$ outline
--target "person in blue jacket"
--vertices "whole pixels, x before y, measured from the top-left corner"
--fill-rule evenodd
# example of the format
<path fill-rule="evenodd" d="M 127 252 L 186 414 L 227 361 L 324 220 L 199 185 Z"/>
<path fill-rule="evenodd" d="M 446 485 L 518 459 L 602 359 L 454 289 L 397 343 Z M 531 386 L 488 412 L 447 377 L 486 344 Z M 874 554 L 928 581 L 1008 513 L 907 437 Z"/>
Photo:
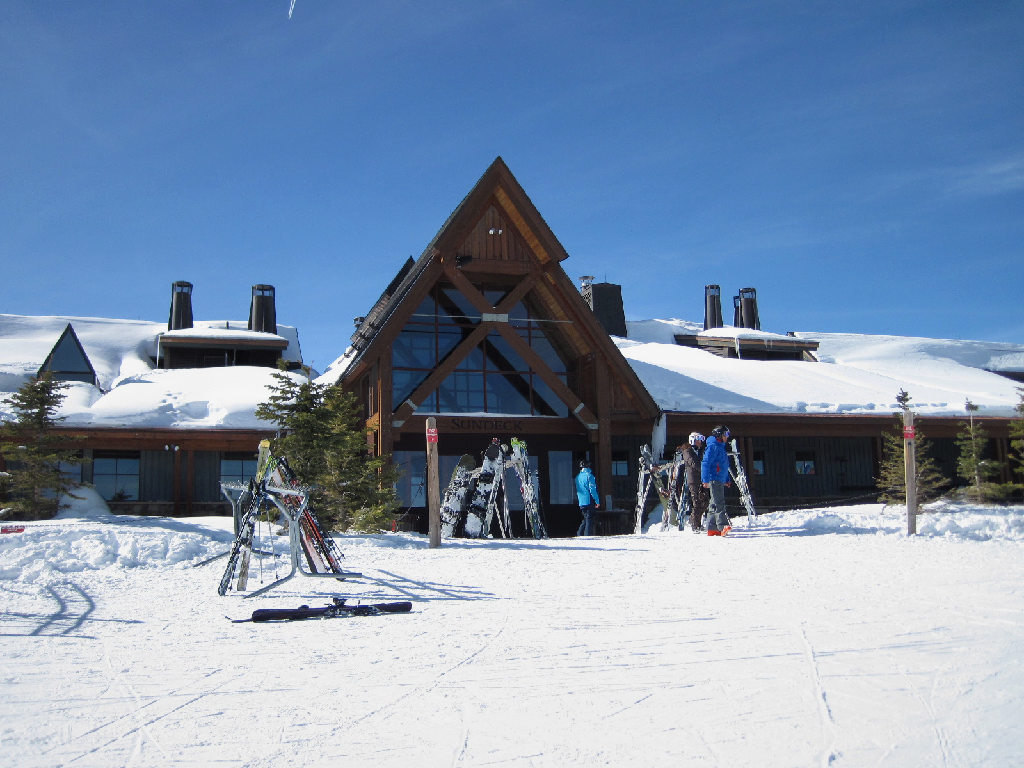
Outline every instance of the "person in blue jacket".
<path fill-rule="evenodd" d="M 585 459 L 580 462 L 580 471 L 575 480 L 576 492 L 583 519 L 577 531 L 577 536 L 589 536 L 594 535 L 596 528 L 596 511 L 601 504 L 595 477 L 590 467 L 589 461 Z"/>
<path fill-rule="evenodd" d="M 708 536 L 725 535 L 731 530 L 725 502 L 725 488 L 730 487 L 729 460 L 725 446 L 730 434 L 727 427 L 721 425 L 714 428 L 706 441 L 706 445 L 701 465 L 701 481 L 703 486 L 709 489 L 711 498 L 707 524 Z"/>

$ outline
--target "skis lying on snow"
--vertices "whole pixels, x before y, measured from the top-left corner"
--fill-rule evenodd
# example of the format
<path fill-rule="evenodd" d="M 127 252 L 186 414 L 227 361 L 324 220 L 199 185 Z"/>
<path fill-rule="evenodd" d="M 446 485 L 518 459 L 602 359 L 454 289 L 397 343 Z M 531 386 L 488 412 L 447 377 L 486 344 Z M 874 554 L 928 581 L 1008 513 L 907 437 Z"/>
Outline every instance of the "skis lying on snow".
<path fill-rule="evenodd" d="M 756 517 L 756 512 L 746 473 L 740 457 L 737 440 L 733 438 L 730 445 L 731 449 L 728 453 L 733 463 L 730 473 L 736 485 L 747 514 L 747 521 L 748 527 L 754 524 Z"/>
<path fill-rule="evenodd" d="M 344 598 L 333 598 L 333 604 L 322 607 L 313 608 L 303 605 L 293 609 L 258 609 L 253 612 L 251 618 L 243 619 L 233 619 L 233 623 L 256 622 L 291 621 L 313 619 L 322 619 L 343 617 L 380 615 L 388 613 L 403 613 L 411 611 L 412 603 L 405 601 L 400 602 L 353 605 L 347 605 Z"/>

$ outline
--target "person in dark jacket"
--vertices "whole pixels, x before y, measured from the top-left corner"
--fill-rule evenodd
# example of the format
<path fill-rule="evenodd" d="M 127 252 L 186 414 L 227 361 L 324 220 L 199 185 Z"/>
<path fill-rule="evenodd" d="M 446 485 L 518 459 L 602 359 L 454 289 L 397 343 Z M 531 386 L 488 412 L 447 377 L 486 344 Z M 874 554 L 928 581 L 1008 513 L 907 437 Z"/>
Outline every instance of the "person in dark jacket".
<path fill-rule="evenodd" d="M 688 516 L 691 529 L 695 532 L 702 530 L 702 519 L 708 508 L 708 500 L 709 492 L 701 483 L 701 458 L 706 439 L 704 435 L 698 432 L 694 432 L 689 435 L 687 444 L 680 447 L 683 463 L 684 487 L 682 513 L 679 517 L 679 530 L 683 530 Z"/>
<path fill-rule="evenodd" d="M 731 530 L 725 500 L 725 489 L 731 485 L 731 478 L 729 472 L 729 460 L 725 445 L 730 433 L 726 426 L 716 426 L 707 440 L 701 466 L 701 483 L 710 493 L 710 507 L 707 520 L 708 536 L 725 535 Z"/>
<path fill-rule="evenodd" d="M 592 536 L 596 531 L 596 511 L 599 507 L 600 498 L 598 494 L 596 479 L 590 467 L 590 462 L 584 459 L 580 463 L 580 471 L 575 480 L 577 497 L 583 518 L 577 532 L 577 536 Z"/>

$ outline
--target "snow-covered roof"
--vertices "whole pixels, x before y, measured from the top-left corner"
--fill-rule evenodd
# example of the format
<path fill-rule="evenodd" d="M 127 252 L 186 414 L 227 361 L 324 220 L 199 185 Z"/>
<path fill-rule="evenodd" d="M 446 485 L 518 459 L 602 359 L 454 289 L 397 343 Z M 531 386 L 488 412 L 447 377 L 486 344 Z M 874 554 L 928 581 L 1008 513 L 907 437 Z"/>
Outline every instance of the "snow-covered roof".
<path fill-rule="evenodd" d="M 155 367 L 158 337 L 168 333 L 164 322 L 60 316 L 25 316 L 0 314 L 0 420 L 12 416 L 4 393 L 13 392 L 34 376 L 67 325 L 71 324 L 97 374 L 98 386 L 70 381 L 60 413 L 68 426 L 209 428 L 265 428 L 269 425 L 255 418 L 256 405 L 267 400 L 275 369 L 244 366 L 213 368 L 163 370 Z M 290 362 L 302 362 L 296 328 L 278 325 L 278 335 L 248 331 L 246 321 L 197 321 L 193 329 L 172 332 L 173 336 L 224 340 L 225 344 L 256 339 L 288 343 L 281 355 Z"/>
<path fill-rule="evenodd" d="M 1024 372 L 1024 345 L 992 342 L 808 332 L 794 333 L 796 339 L 819 341 L 818 362 L 746 360 L 720 357 L 700 349 L 676 345 L 675 334 L 749 338 L 793 338 L 749 329 L 718 328 L 705 332 L 702 325 L 680 319 L 627 321 L 628 339 L 615 338 L 617 344 L 662 410 L 684 412 L 788 413 L 888 415 L 898 408 L 895 398 L 901 388 L 910 394 L 915 412 L 924 415 L 963 416 L 965 400 L 970 399 L 985 416 L 1012 416 L 1019 399 L 1017 382 L 991 371 Z"/>
<path fill-rule="evenodd" d="M 795 339 L 819 341 L 818 362 L 723 358 L 701 349 L 676 345 L 675 335 L 704 335 L 702 324 L 673 319 L 627 321 L 629 339 L 613 339 L 661 409 L 672 412 L 706 412 L 888 415 L 898 408 L 894 399 L 901 388 L 911 394 L 915 411 L 922 415 L 962 416 L 967 398 L 986 416 L 1013 416 L 1020 384 L 995 372 L 1024 372 L 1024 345 L 992 342 L 808 332 L 795 333 Z M 274 369 L 246 367 L 161 370 L 154 365 L 158 335 L 167 334 L 165 323 L 95 318 L 0 315 L 0 419 L 11 415 L 2 393 L 15 391 L 36 372 L 69 322 L 73 327 L 97 373 L 99 387 L 71 381 L 61 413 L 69 426 L 137 426 L 191 428 L 267 428 L 253 416 L 257 404 L 266 401 Z M 224 338 L 225 342 L 253 337 L 243 321 L 205 321 L 174 335 Z M 718 337 L 752 339 L 793 339 L 766 332 L 727 327 L 705 332 Z M 283 355 L 289 361 L 301 361 L 296 329 L 280 325 L 278 335 L 256 334 L 262 338 L 281 338 L 289 344 Z M 317 381 L 324 383 L 336 382 L 353 358 L 350 349 Z"/>

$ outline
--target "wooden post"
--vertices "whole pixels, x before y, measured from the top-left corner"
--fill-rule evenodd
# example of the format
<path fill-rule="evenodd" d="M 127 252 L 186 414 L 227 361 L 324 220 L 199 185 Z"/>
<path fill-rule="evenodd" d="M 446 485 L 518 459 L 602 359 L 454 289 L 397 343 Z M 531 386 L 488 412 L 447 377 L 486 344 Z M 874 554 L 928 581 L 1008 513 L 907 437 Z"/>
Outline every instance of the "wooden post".
<path fill-rule="evenodd" d="M 426 422 L 427 485 L 429 547 L 433 548 L 440 547 L 441 541 L 440 508 L 440 498 L 438 456 L 438 435 L 435 417 L 427 417 Z"/>
<path fill-rule="evenodd" d="M 905 461 L 905 472 L 907 519 L 907 535 L 916 535 L 917 494 L 916 481 L 916 445 L 915 441 L 916 435 L 913 412 L 908 408 L 904 408 L 903 413 L 904 428 L 903 430 Z"/>

